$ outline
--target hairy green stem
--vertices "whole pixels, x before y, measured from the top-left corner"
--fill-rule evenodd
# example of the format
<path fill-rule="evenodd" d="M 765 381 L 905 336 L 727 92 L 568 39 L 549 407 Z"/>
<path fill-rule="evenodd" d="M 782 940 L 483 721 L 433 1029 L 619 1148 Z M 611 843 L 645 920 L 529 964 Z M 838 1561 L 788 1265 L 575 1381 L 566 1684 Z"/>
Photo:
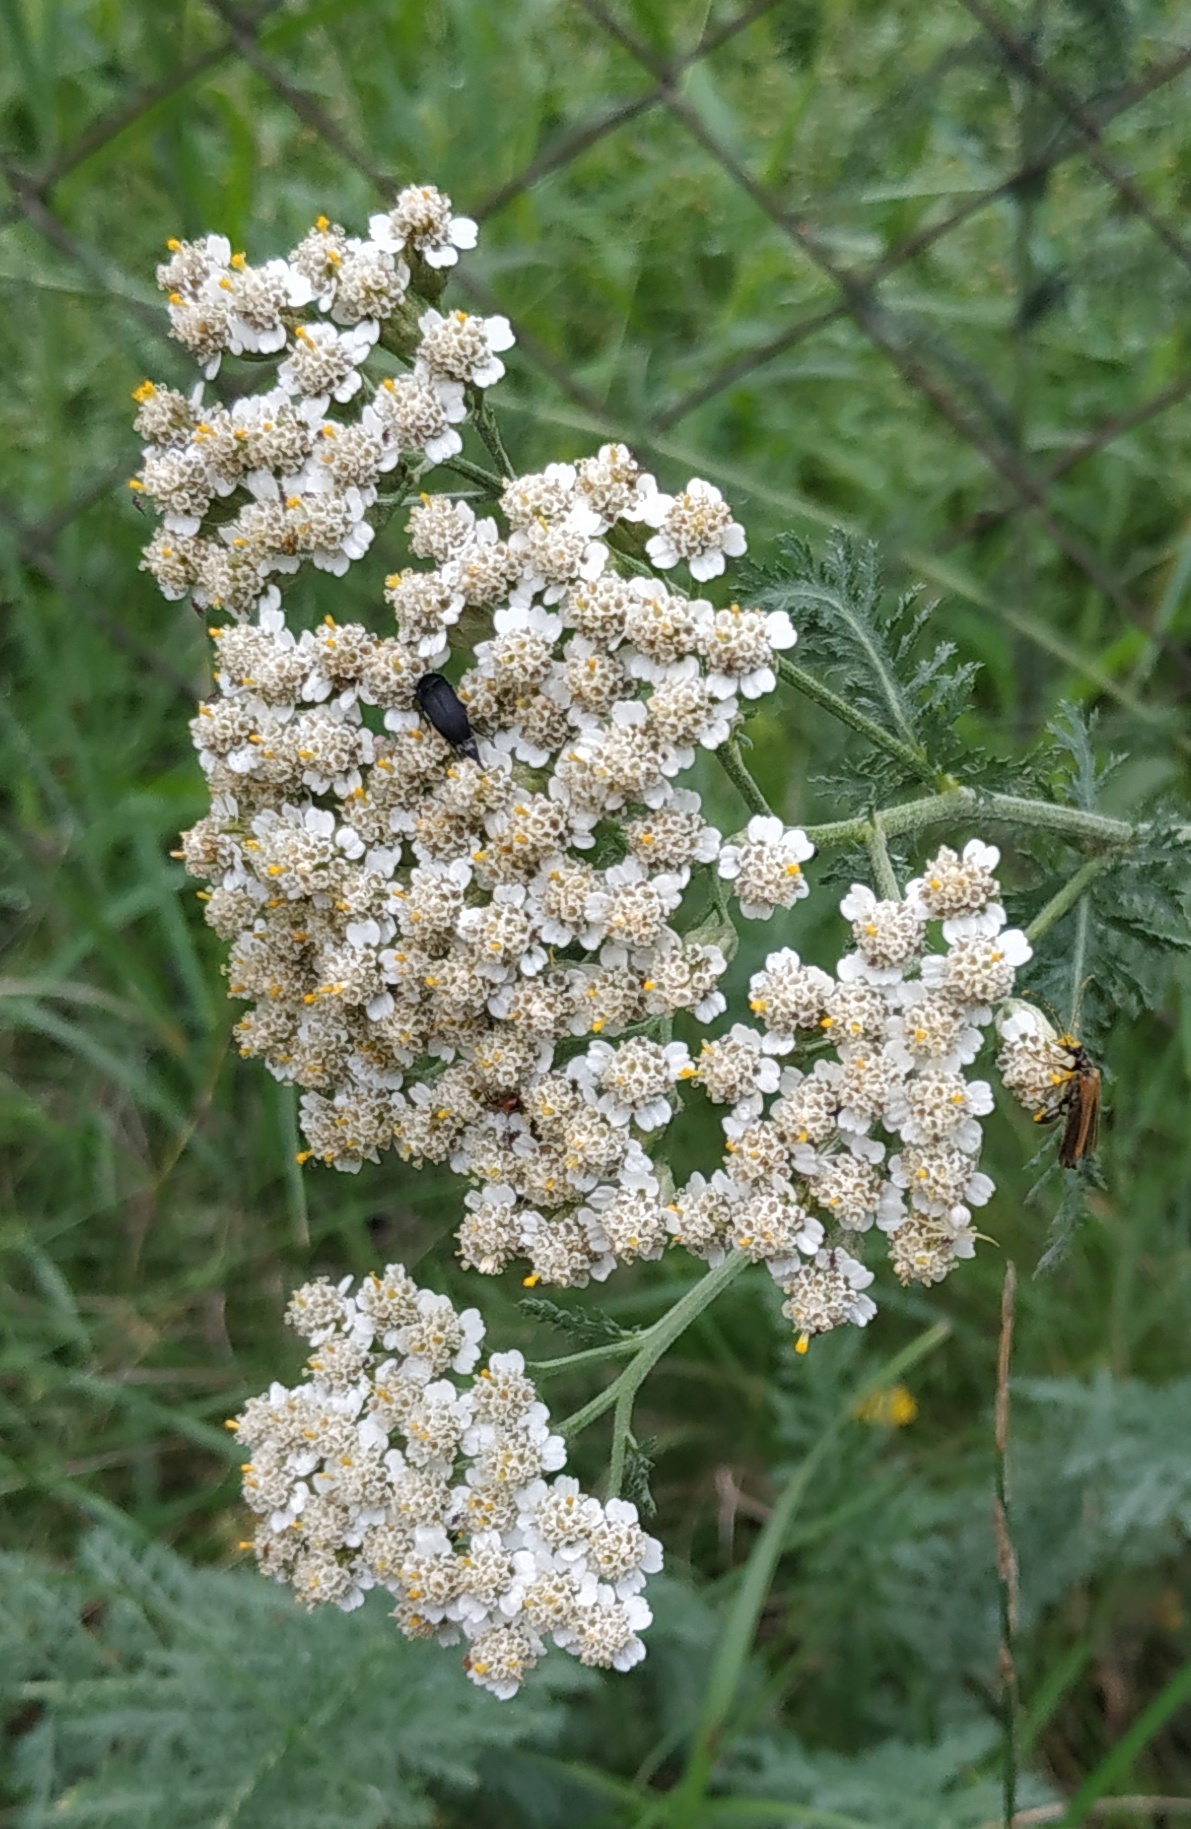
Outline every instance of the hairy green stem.
<path fill-rule="evenodd" d="M 497 423 L 486 397 L 482 395 L 472 406 L 472 420 L 478 434 L 493 458 L 502 477 L 508 479 L 515 477 L 516 471 L 505 449 Z"/>
<path fill-rule="evenodd" d="M 1077 908 L 1075 942 L 1072 953 L 1071 970 L 1071 993 L 1069 1027 L 1073 1032 L 1077 1032 L 1084 980 L 1084 966 L 1086 961 L 1090 922 L 1090 903 L 1085 899 L 1080 902 Z"/>
<path fill-rule="evenodd" d="M 744 763 L 737 742 L 731 741 L 720 746 L 715 752 L 722 767 L 748 807 L 750 814 L 772 815 L 772 811 L 764 795 Z"/>
<path fill-rule="evenodd" d="M 875 747 L 880 749 L 926 780 L 933 782 L 937 780 L 937 772 L 923 751 L 891 733 L 806 670 L 783 655 L 777 658 L 777 671 L 782 679 L 869 740 Z"/>
<path fill-rule="evenodd" d="M 1119 853 L 1105 852 L 1090 857 L 1043 907 L 1025 930 L 1026 938 L 1032 943 L 1041 937 L 1077 904 L 1093 881 L 1119 861 Z"/>
<path fill-rule="evenodd" d="M 960 818 L 979 816 L 991 822 L 1049 830 L 1070 838 L 1113 846 L 1127 845 L 1135 839 L 1139 830 L 1128 822 L 1072 807 L 958 786 L 941 793 L 845 820 L 808 828 L 807 835 L 818 848 L 855 843 L 868 843 L 873 823 L 878 823 L 886 837 L 896 836 Z"/>
<path fill-rule="evenodd" d="M 886 900 L 901 901 L 901 890 L 891 860 L 883 826 L 878 818 L 874 818 L 867 836 L 867 845 L 873 869 L 875 885 L 880 896 Z"/>
<path fill-rule="evenodd" d="M 733 1252 L 722 1264 L 704 1276 L 687 1291 L 673 1307 L 638 1338 L 633 1358 L 613 1382 L 579 1410 L 556 1425 L 559 1433 L 569 1440 L 615 1405 L 613 1454 L 615 1459 L 618 1441 L 621 1468 L 623 1464 L 622 1422 L 626 1432 L 631 1420 L 632 1402 L 638 1389 L 653 1367 L 674 1342 L 697 1317 L 741 1272 L 749 1260 L 744 1254 Z"/>
<path fill-rule="evenodd" d="M 717 863 L 713 861 L 708 867 L 710 872 L 711 890 L 712 901 L 718 916 L 725 926 L 735 930 Z"/>
<path fill-rule="evenodd" d="M 635 1387 L 626 1386 L 618 1398 L 614 1409 L 612 1439 L 607 1480 L 607 1498 L 619 1497 L 622 1483 L 628 1443 L 631 1436 L 633 1413 L 636 1391 Z"/>
<path fill-rule="evenodd" d="M 975 804 L 976 796 L 971 789 L 955 788 L 940 794 L 887 808 L 873 814 L 864 814 L 849 819 L 807 828 L 807 836 L 819 849 L 855 843 L 867 844 L 874 820 L 879 820 L 886 836 L 897 835 L 961 816 Z"/>
<path fill-rule="evenodd" d="M 1058 805 L 1001 794 L 982 796 L 982 805 L 994 818 L 1010 824 L 1030 825 L 1080 838 L 1085 838 L 1112 844 L 1127 844 L 1135 838 L 1137 829 L 1128 822 L 1078 808 Z"/>
<path fill-rule="evenodd" d="M 460 455 L 444 461 L 442 467 L 462 476 L 482 486 L 486 493 L 495 499 L 500 497 L 503 486 L 502 478 L 494 472 L 487 470 Z"/>

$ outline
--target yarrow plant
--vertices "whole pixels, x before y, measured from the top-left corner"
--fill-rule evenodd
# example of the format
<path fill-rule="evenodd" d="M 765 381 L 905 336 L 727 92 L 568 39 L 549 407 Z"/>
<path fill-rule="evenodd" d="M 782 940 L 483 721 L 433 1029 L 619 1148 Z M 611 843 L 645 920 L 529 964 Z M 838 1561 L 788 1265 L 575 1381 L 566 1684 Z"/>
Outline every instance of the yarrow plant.
<path fill-rule="evenodd" d="M 575 1289 L 679 1247 L 711 1268 L 654 1328 L 606 1350 L 633 1354 L 617 1380 L 554 1434 L 518 1352 L 496 1354 L 471 1381 L 483 1327 L 391 1266 L 359 1287 L 312 1284 L 294 1294 L 289 1318 L 314 1346 L 307 1383 L 254 1400 L 237 1421 L 260 1566 L 311 1603 L 354 1606 L 371 1585 L 389 1589 L 404 1633 L 466 1642 L 469 1674 L 500 1696 L 512 1695 L 549 1638 L 587 1663 L 626 1668 L 642 1654 L 643 1583 L 661 1559 L 620 1489 L 636 1388 L 680 1329 L 750 1262 L 778 1284 L 796 1344 L 874 1316 L 874 1264 L 884 1252 L 901 1284 L 937 1284 L 977 1248 L 976 1214 L 995 1192 L 979 1158 L 994 1088 L 971 1070 L 996 1020 L 1005 1087 L 1039 1117 L 1059 1111 L 1074 1073 L 1072 1049 L 1012 994 L 1038 934 L 1076 899 L 1045 909 L 1028 934 L 1008 925 L 991 843 L 941 844 L 900 887 L 887 840 L 979 813 L 1118 848 L 1133 835 L 1120 821 L 964 788 L 932 767 L 902 724 L 893 734 L 793 662 L 792 598 L 714 601 L 699 594 L 745 552 L 745 532 L 716 487 L 699 478 L 666 495 L 623 444 L 517 475 L 488 403 L 514 339 L 507 319 L 438 309 L 446 277 L 477 231 L 430 185 L 405 190 L 359 240 L 322 217 L 289 255 L 254 268 L 221 236 L 174 244 L 159 271 L 173 334 L 203 370 L 192 394 L 147 382 L 136 392 L 144 464 L 132 484 L 162 517 L 142 559 L 164 593 L 213 615 L 215 691 L 191 725 L 211 809 L 181 840 L 186 870 L 205 880 L 206 919 L 227 944 L 240 1050 L 301 1091 L 302 1158 L 350 1172 L 390 1151 L 460 1176 L 458 1255 L 466 1270 Z M 740 753 L 743 721 L 781 678 L 804 690 L 934 787 L 929 797 L 807 834 L 767 807 Z M 783 945 L 750 977 L 747 1009 L 729 1009 L 721 984 L 737 942 L 733 915 L 762 922 L 806 898 L 816 843 L 867 847 L 874 883 L 855 881 L 840 902 L 846 948 L 830 971 Z M 303 567 L 341 577 L 394 514 L 404 515 L 412 563 L 387 577 L 385 624 L 291 625 L 284 594 Z M 616 1407 L 609 1498 L 603 1505 L 563 1475 L 564 1437 Z M 677 1184 L 665 1154 L 670 1126 L 693 1098 L 719 1108 L 721 1159 Z M 688 779 L 700 749 L 718 756 L 751 816 L 728 836 L 711 826 Z M 222 401 L 206 393 L 226 356 L 250 361 L 265 385 Z M 463 455 L 469 426 L 498 469 Z M 458 485 L 423 491 L 431 470 Z"/>
<path fill-rule="evenodd" d="M 254 1544 L 261 1569 L 290 1585 L 307 1607 L 328 1601 L 351 1611 L 375 1585 L 396 1597 L 395 1619 L 405 1637 L 468 1644 L 464 1664 L 473 1681 L 503 1699 L 511 1697 L 545 1651 L 546 1637 L 587 1665 L 627 1670 L 645 1655 L 638 1633 L 652 1617 L 639 1590 L 661 1565 L 661 1545 L 641 1529 L 635 1505 L 615 1497 L 603 1505 L 560 1472 L 566 1451 L 517 1351 L 492 1354 L 463 1390 L 459 1380 L 476 1368 L 484 1329 L 477 1309 L 457 1313 L 448 1298 L 417 1287 L 401 1265 L 391 1265 L 350 1294 L 352 1279 L 312 1282 L 293 1293 L 286 1319 L 313 1345 L 309 1378 L 293 1390 L 276 1383 L 229 1425 L 253 1454 L 244 1467 L 244 1497 L 262 1519 Z"/>

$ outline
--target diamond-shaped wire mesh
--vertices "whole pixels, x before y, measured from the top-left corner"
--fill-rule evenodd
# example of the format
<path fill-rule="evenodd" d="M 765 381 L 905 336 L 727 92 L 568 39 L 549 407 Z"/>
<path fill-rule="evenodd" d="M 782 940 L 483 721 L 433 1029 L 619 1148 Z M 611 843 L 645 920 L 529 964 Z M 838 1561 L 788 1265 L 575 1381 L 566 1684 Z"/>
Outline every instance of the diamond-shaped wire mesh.
<path fill-rule="evenodd" d="M 1130 705 L 1164 650 L 1177 674 L 1188 667 L 1166 627 L 1176 620 L 1183 567 L 1181 406 L 1191 389 L 1183 330 L 1191 251 L 1180 222 L 1188 139 L 1180 111 L 1191 50 L 1178 41 L 1179 9 L 1152 12 L 1145 32 L 1107 6 L 1016 7 L 966 0 L 936 8 L 826 8 L 769 0 L 694 23 L 687 8 L 435 8 L 208 3 L 154 24 L 132 13 L 115 29 L 79 6 L 63 31 L 14 25 L 9 119 L 20 141 L 5 154 L 0 270 L 9 350 L 21 352 L 2 514 L 22 563 L 68 593 L 88 586 L 61 558 L 63 535 L 96 508 L 127 463 L 113 408 L 139 370 L 182 372 L 146 281 L 162 234 L 225 225 L 260 253 L 282 250 L 317 208 L 355 221 L 394 186 L 418 176 L 445 182 L 485 226 L 483 251 L 458 282 L 466 301 L 507 311 L 519 332 L 514 434 L 530 455 L 612 434 L 631 438 L 669 479 L 700 469 L 725 485 L 759 528 L 841 520 L 881 534 L 904 565 L 952 594 L 958 631 L 976 643 L 990 615 L 1060 660 L 1078 687 Z M 152 645 L 109 588 L 87 602 L 112 638 Z M 56 424 L 36 393 L 53 334 L 66 354 Z"/>

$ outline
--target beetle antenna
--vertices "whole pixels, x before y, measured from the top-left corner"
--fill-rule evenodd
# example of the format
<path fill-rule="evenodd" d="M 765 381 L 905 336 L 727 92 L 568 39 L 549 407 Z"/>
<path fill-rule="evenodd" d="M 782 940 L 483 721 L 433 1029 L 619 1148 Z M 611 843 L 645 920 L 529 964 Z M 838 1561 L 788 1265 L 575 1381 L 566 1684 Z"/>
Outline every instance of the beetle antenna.
<path fill-rule="evenodd" d="M 1094 979 L 1094 973 L 1088 973 L 1081 982 L 1076 993 L 1069 1031 L 1073 1034 L 1078 1034 L 1080 1018 L 1085 990 Z"/>

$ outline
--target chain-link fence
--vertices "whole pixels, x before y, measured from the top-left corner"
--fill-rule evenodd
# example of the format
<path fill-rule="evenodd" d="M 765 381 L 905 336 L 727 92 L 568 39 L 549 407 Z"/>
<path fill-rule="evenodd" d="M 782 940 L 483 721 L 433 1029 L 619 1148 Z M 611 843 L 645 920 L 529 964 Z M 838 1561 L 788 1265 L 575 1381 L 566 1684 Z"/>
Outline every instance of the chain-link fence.
<path fill-rule="evenodd" d="M 637 26 L 600 0 L 582 0 L 566 26 L 580 57 L 614 48 L 616 75 L 635 85 L 572 122 L 547 122 L 521 168 L 460 204 L 497 232 L 500 258 L 469 267 L 457 284 L 466 301 L 513 318 L 522 374 L 534 371 L 538 399 L 570 411 L 572 425 L 631 438 L 669 470 L 691 446 L 732 483 L 715 416 L 802 357 L 804 375 L 822 354 L 865 347 L 885 375 L 885 414 L 921 424 L 934 472 L 968 477 L 968 512 L 937 528 L 929 551 L 915 532 L 905 556 L 914 569 L 997 614 L 1081 675 L 1083 686 L 1137 708 L 1134 688 L 1164 648 L 1184 681 L 1191 667 L 1169 630 L 1179 605 L 1154 569 L 1173 557 L 1177 515 L 1160 524 L 1140 575 L 1101 520 L 1103 505 L 1064 493 L 1071 479 L 1178 408 L 1191 392 L 1191 369 L 1170 355 L 1191 258 L 1178 207 L 1185 147 L 1171 120 L 1191 59 L 1174 26 L 1131 39 L 1112 8 L 1073 8 L 1062 32 L 1042 7 L 1010 13 L 983 0 L 956 0 L 896 106 L 929 117 L 958 70 L 970 88 L 969 121 L 1012 119 L 1014 131 L 989 152 L 1001 175 L 980 187 L 958 171 L 954 189 L 911 199 L 908 225 L 859 259 L 851 249 L 872 244 L 873 184 L 814 196 L 749 154 L 738 129 L 740 82 L 777 55 L 796 67 L 814 7 L 759 0 L 675 49 L 652 17 Z M 669 374 L 646 374 L 628 412 L 568 354 L 566 340 L 541 329 L 542 303 L 521 310 L 505 278 L 518 263 L 519 206 L 543 184 L 569 184 L 579 209 L 600 147 L 627 148 L 659 116 L 740 214 L 775 234 L 813 307 L 782 309 L 783 279 L 775 264 L 769 335 L 747 335 L 740 321 L 673 363 Z M 308 62 L 325 79 L 327 29 L 359 9 L 208 3 L 220 31 L 143 84 L 119 71 L 108 103 L 53 156 L 3 155 L 8 192 L 0 227 L 33 236 L 87 288 L 162 339 L 165 320 L 88 225 L 93 187 L 109 185 L 122 157 L 171 117 L 203 106 L 239 63 L 320 151 L 325 185 L 334 193 L 346 172 L 381 199 L 415 174 L 367 134 L 359 93 L 372 78 L 346 59 L 337 95 L 303 77 Z M 1023 610 L 1018 577 L 995 605 L 956 555 L 1000 533 L 1003 556 L 1028 520 L 1045 554 L 1145 643 L 1131 679 L 1101 654 L 1112 625 L 1093 615 L 1088 645 Z M 1072 267 L 1078 266 L 1084 321 L 1095 320 L 1097 285 L 1118 296 L 1132 289 L 1136 324 L 1168 350 L 1157 384 L 1148 387 L 1134 347 L 1087 349 L 1084 375 L 1068 375 L 1055 418 L 1045 370 L 1047 329 L 1071 303 Z M 62 534 L 117 481 L 106 473 L 38 517 L 11 495 L 0 508 L 25 564 L 65 593 L 80 588 L 59 559 Z M 966 243 L 967 301 L 989 306 L 978 347 L 947 324 L 945 249 L 992 214 L 1002 223 L 1014 270 L 986 240 Z M 774 512 L 808 507 L 818 519 L 848 518 L 830 488 L 768 491 Z M 1037 231 L 1043 209 L 1061 226 L 1069 208 L 1080 246 L 1074 257 L 1037 258 Z M 31 27 L 13 25 L 14 55 L 36 118 L 40 72 Z M 702 77 L 732 58 L 738 101 L 735 123 Z M 759 81 L 756 105 L 761 144 L 782 126 L 779 102 Z M 110 605 L 91 600 L 87 607 L 117 642 L 135 639 Z M 498 118 L 519 96 L 501 94 L 499 68 L 481 104 Z M 1154 327 L 1141 296 L 1167 301 L 1174 318 Z M 880 36 L 880 12 L 861 12 L 854 29 Z M 743 492 L 765 498 L 764 481 L 745 475 Z M 879 135 L 880 121 L 866 120 L 853 136 Z M 935 310 L 913 295 L 935 286 Z M 432 150 L 422 175 L 438 177 Z M 1045 393 L 1041 426 L 1031 404 Z M 1015 379 L 996 372 L 1012 358 Z M 245 155 L 268 160 L 264 144 Z"/>

